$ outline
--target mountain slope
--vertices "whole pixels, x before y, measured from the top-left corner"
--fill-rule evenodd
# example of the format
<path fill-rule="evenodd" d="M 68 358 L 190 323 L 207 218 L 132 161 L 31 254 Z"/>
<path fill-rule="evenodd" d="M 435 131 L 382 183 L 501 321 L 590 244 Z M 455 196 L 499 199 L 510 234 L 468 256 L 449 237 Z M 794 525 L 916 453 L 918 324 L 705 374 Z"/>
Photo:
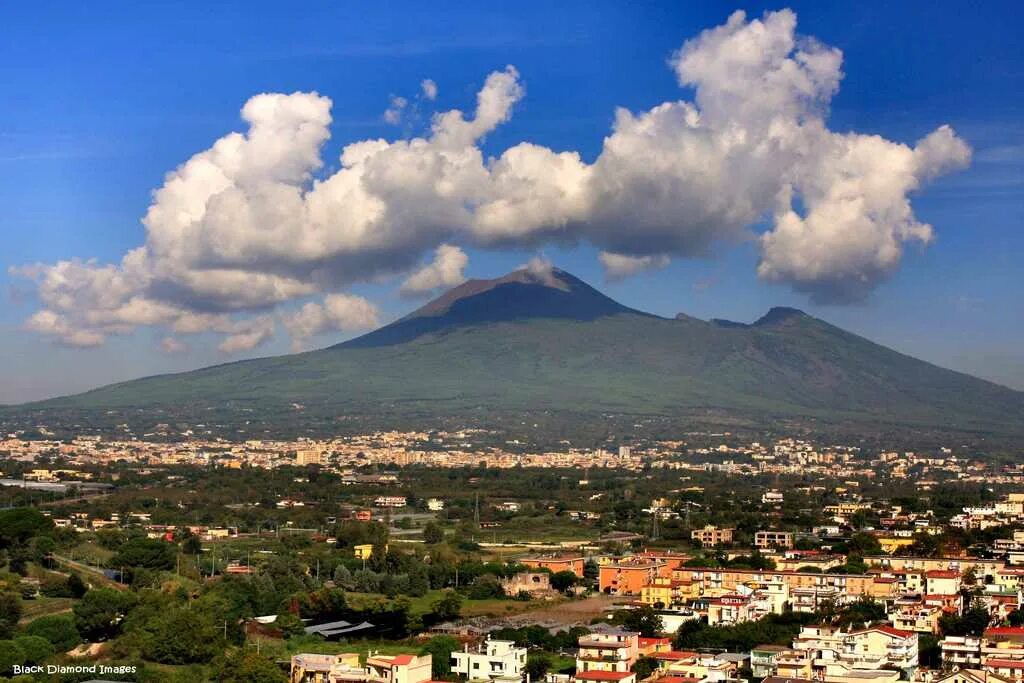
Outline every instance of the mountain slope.
<path fill-rule="evenodd" d="M 314 352 L 233 363 L 180 374 L 140 379 L 29 406 L 32 410 L 93 410 L 228 405 L 252 409 L 256 417 L 272 422 L 275 413 L 299 402 L 311 413 L 338 415 L 381 411 L 455 415 L 474 410 L 516 411 L 539 410 L 684 415 L 710 410 L 766 422 L 779 417 L 805 417 L 826 420 L 1024 433 L 1024 393 L 919 361 L 876 344 L 793 309 L 773 309 L 753 324 L 698 320 L 683 315 L 669 320 L 624 307 L 567 273 L 557 270 L 538 274 L 523 270 L 495 280 L 469 281 L 395 323 L 348 342 Z"/>

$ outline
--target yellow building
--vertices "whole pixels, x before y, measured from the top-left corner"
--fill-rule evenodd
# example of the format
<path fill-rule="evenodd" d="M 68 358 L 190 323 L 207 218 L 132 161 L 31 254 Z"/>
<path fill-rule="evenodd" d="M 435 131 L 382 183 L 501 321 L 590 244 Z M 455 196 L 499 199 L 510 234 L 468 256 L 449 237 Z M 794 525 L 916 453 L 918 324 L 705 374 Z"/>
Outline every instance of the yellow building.
<path fill-rule="evenodd" d="M 370 559 L 373 553 L 374 544 L 360 544 L 353 547 L 354 554 L 357 559 L 367 560 Z"/>

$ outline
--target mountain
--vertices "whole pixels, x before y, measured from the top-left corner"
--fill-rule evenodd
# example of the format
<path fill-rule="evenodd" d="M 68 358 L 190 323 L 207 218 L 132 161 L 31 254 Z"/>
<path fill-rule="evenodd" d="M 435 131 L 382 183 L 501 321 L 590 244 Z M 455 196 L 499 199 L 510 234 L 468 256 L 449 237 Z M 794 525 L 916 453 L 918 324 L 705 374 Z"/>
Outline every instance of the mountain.
<path fill-rule="evenodd" d="M 715 413 L 769 424 L 777 418 L 1024 434 L 1024 393 L 926 363 L 874 343 L 792 308 L 774 308 L 752 324 L 688 317 L 662 318 L 621 305 L 565 271 L 522 269 L 495 280 L 470 280 L 399 320 L 359 338 L 314 352 L 231 363 L 179 374 L 145 378 L 17 408 L 38 414 L 66 410 L 102 415 L 106 411 L 171 410 L 185 405 L 196 411 L 232 408 L 271 423 L 300 404 L 306 415 L 429 414 L 456 416 L 473 412 L 553 411 L 681 416 Z"/>

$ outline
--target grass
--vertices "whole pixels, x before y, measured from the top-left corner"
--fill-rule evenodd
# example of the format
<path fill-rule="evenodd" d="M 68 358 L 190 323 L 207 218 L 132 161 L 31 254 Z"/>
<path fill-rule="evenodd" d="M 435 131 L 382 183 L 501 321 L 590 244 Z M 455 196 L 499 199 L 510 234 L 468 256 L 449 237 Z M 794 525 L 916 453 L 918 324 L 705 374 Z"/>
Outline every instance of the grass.
<path fill-rule="evenodd" d="M 464 598 L 461 613 L 463 617 L 484 616 L 504 616 L 523 613 L 537 609 L 550 607 L 555 603 L 551 601 L 533 601 L 527 602 L 508 599 L 497 599 L 475 600 Z M 421 616 L 431 611 L 433 603 L 443 596 L 446 591 L 440 590 L 432 590 L 422 596 L 409 598 L 411 614 Z M 383 594 L 369 593 L 347 592 L 346 596 L 349 604 L 358 607 L 373 600 L 387 599 Z"/>
<path fill-rule="evenodd" d="M 423 645 L 412 640 L 402 641 L 395 641 L 371 639 L 340 642 L 327 641 L 315 636 L 299 636 L 287 640 L 257 637 L 250 637 L 249 647 L 259 647 L 260 653 L 275 659 L 286 659 L 297 653 L 331 654 L 352 653 L 360 653 L 360 661 L 364 662 L 368 652 L 372 651 L 385 655 L 391 655 L 414 652 L 419 652 Z"/>
<path fill-rule="evenodd" d="M 35 599 L 22 601 L 22 616 L 19 623 L 26 623 L 43 616 L 62 613 L 70 611 L 74 603 L 72 598 L 40 597 Z"/>

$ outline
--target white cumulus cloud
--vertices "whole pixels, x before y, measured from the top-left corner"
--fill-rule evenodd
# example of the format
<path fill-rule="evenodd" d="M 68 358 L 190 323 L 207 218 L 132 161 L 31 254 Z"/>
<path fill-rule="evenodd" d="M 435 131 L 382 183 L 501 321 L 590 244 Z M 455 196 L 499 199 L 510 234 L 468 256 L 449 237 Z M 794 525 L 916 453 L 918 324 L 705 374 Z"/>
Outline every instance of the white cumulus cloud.
<path fill-rule="evenodd" d="M 619 281 L 643 272 L 665 268 L 671 262 L 667 255 L 651 255 L 639 257 L 601 251 L 598 257 L 603 268 L 606 280 L 611 281 Z"/>
<path fill-rule="evenodd" d="M 421 81 L 421 88 L 422 96 L 427 100 L 432 101 L 436 99 L 438 94 L 438 87 L 435 81 L 429 78 Z"/>
<path fill-rule="evenodd" d="M 590 164 L 575 150 L 557 150 L 525 141 L 486 156 L 480 142 L 512 116 L 526 89 L 515 66 L 488 74 L 470 111 L 437 111 L 423 135 L 408 138 L 356 140 L 344 145 L 338 158 L 325 162 L 322 149 L 330 134 L 332 100 L 313 91 L 254 95 L 242 108 L 243 131 L 228 133 L 169 173 L 144 216 L 145 242 L 112 265 L 76 259 L 12 269 L 36 282 L 41 308 L 26 326 L 68 344 L 87 346 L 143 326 L 164 327 L 176 333 L 219 332 L 227 349 L 250 349 L 274 335 L 262 317 L 284 304 L 292 306 L 345 291 L 351 284 L 405 276 L 407 292 L 435 280 L 443 287 L 460 269 L 432 264 L 416 271 L 438 248 L 537 248 L 549 243 L 585 242 L 598 247 L 610 278 L 661 266 L 669 258 L 704 257 L 728 245 L 755 240 L 761 250 L 757 273 L 765 281 L 785 284 L 824 302 L 861 300 L 898 269 L 907 244 L 927 245 L 935 230 L 915 218 L 909 198 L 931 179 L 969 164 L 971 149 L 945 125 L 912 146 L 875 135 L 832 131 L 827 126 L 828 107 L 843 78 L 841 52 L 796 32 L 796 14 L 784 9 L 751 20 L 743 12 L 683 43 L 668 61 L 681 85 L 694 89 L 694 99 L 667 101 L 644 111 L 618 110 L 598 155 Z M 417 102 L 433 101 L 437 84 L 424 80 Z M 394 97 L 390 108 L 402 122 L 410 101 Z"/>
<path fill-rule="evenodd" d="M 440 288 L 450 288 L 462 283 L 466 279 L 463 272 L 468 262 L 468 257 L 464 251 L 457 246 L 442 244 L 435 251 L 434 258 L 432 262 L 411 274 L 402 284 L 400 291 L 403 295 L 413 297 L 431 293 Z"/>
<path fill-rule="evenodd" d="M 329 331 L 358 331 L 379 327 L 379 313 L 377 307 L 363 297 L 345 294 L 331 294 L 324 298 L 323 303 L 307 302 L 296 313 L 282 315 L 282 321 L 292 338 L 292 350 L 302 350 L 309 337 Z"/>
<path fill-rule="evenodd" d="M 160 347 L 162 351 L 168 354 L 177 354 L 186 352 L 189 348 L 186 344 L 172 336 L 166 336 L 161 341 Z"/>

